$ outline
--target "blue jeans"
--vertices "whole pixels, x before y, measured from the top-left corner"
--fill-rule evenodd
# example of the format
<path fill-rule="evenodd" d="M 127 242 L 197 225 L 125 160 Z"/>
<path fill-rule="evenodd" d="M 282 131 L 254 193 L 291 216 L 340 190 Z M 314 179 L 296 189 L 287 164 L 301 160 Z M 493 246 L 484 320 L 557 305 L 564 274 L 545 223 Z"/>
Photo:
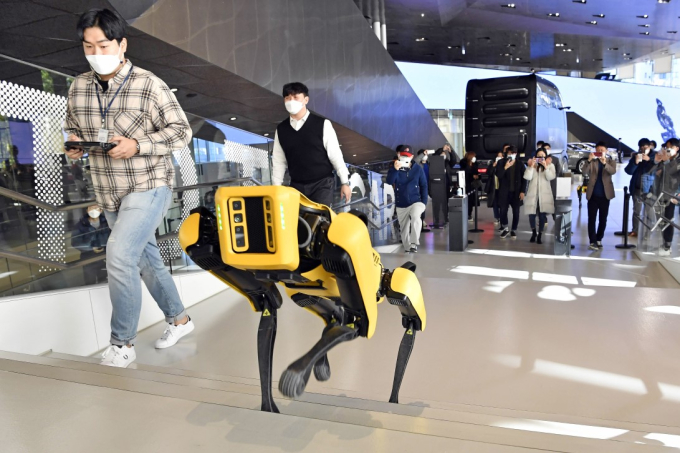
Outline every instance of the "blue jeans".
<path fill-rule="evenodd" d="M 492 206 L 494 218 L 500 220 L 501 216 L 500 207 L 498 201 L 497 196 L 494 195 L 494 198 Z"/>
<path fill-rule="evenodd" d="M 155 237 L 155 230 L 161 222 L 170 205 L 172 198 L 172 192 L 169 187 L 163 186 L 143 192 L 131 193 L 123 198 L 119 211 L 105 211 L 105 215 L 112 231 L 107 243 L 106 267 L 108 275 L 110 296 L 112 304 L 111 335 L 111 344 L 118 345 L 132 344 L 136 337 L 142 302 L 142 294 L 141 281 L 143 281 L 169 323 L 183 320 L 186 313 L 175 284 L 161 257 Z"/>
<path fill-rule="evenodd" d="M 536 229 L 536 218 L 538 215 L 539 219 L 539 223 L 538 228 L 539 233 L 543 233 L 544 226 L 547 222 L 547 214 L 538 211 L 534 214 L 529 214 L 529 218 L 531 229 L 534 230 Z"/>

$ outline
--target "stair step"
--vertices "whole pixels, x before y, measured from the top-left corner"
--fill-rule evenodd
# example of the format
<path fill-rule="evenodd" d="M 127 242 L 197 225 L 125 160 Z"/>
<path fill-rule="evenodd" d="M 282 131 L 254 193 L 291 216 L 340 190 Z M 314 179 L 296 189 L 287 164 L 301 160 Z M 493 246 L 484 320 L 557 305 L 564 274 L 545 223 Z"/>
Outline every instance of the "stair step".
<path fill-rule="evenodd" d="M 299 417 L 455 439 L 565 452 L 587 452 L 592 451 L 623 452 L 635 447 L 635 451 L 666 451 L 657 445 L 646 445 L 637 442 L 653 442 L 644 438 L 650 433 L 664 434 L 680 441 L 680 430 L 673 428 L 598 420 L 586 423 L 564 422 L 546 414 L 534 414 L 528 419 L 514 411 L 512 416 L 498 414 L 486 407 L 487 413 L 461 410 L 450 408 L 445 409 L 404 404 L 398 405 L 343 396 L 308 393 L 299 401 L 276 399 L 282 413 Z M 0 369 L 7 371 L 78 383 L 254 410 L 259 410 L 260 400 L 259 384 L 236 382 L 229 376 L 218 380 L 167 373 L 167 368 L 138 365 L 138 369 L 121 369 L 105 367 L 90 363 L 92 359 L 78 361 L 52 357 L 40 357 L 9 353 L 0 353 Z M 621 439 L 607 440 L 618 435 Z"/>

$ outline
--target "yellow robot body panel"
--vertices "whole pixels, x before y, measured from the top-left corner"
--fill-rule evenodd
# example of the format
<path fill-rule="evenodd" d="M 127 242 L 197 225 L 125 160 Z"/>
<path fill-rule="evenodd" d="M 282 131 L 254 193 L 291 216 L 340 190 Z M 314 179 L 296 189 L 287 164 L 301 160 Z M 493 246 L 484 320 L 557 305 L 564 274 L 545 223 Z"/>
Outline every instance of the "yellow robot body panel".
<path fill-rule="evenodd" d="M 350 213 L 339 213 L 328 229 L 328 238 L 331 243 L 338 246 L 348 253 L 351 259 L 360 291 L 368 322 L 367 338 L 371 338 L 375 331 L 377 319 L 377 294 L 380 288 L 382 267 L 379 255 L 372 247 L 366 226 L 360 218 Z"/>
<path fill-rule="evenodd" d="M 426 326 L 426 311 L 421 287 L 418 279 L 414 272 L 404 268 L 396 268 L 393 273 L 390 286 L 393 291 L 406 295 L 410 301 L 412 306 L 422 323 L 422 330 L 424 330 Z"/>
<path fill-rule="evenodd" d="M 300 198 L 300 194 L 296 190 L 280 186 L 254 186 L 252 187 L 222 187 L 217 190 L 215 200 L 219 239 L 222 259 L 224 263 L 240 269 L 281 270 L 294 271 L 299 265 L 299 256 L 297 232 Z"/>
<path fill-rule="evenodd" d="M 323 269 L 323 266 L 320 265 L 311 271 L 300 274 L 314 284 L 318 281 L 323 281 L 323 288 L 319 289 L 311 286 L 307 288 L 303 285 L 299 285 L 294 288 L 285 287 L 286 294 L 291 298 L 296 294 L 303 294 L 311 296 L 321 297 L 327 299 L 336 298 L 340 298 L 340 293 L 335 276 L 334 276 Z M 319 312 L 317 307 L 303 307 L 308 311 L 319 317 L 327 324 L 327 320 Z"/>
<path fill-rule="evenodd" d="M 200 236 L 200 219 L 201 217 L 199 213 L 193 213 L 183 223 L 178 234 L 180 246 L 186 252 L 187 248 L 197 243 Z M 238 287 L 234 285 L 224 278 L 218 273 L 209 270 L 211 274 L 246 298 L 254 311 L 257 311 L 254 304 L 248 295 L 245 293 Z"/>

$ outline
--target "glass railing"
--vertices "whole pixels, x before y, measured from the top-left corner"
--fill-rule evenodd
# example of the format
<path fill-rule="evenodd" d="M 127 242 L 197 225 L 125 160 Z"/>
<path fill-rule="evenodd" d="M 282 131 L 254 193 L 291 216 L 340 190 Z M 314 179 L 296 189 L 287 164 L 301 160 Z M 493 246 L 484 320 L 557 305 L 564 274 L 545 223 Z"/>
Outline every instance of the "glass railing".
<path fill-rule="evenodd" d="M 673 246 L 673 238 L 677 239 L 680 234 L 680 221 L 678 221 L 678 206 L 680 191 L 678 173 L 678 158 L 656 162 L 650 171 L 642 177 L 643 192 L 641 196 L 643 202 L 640 215 L 637 219 L 640 223 L 637 246 L 639 252 L 647 255 L 651 255 L 663 258 L 680 258 L 680 252 L 677 246 Z"/>

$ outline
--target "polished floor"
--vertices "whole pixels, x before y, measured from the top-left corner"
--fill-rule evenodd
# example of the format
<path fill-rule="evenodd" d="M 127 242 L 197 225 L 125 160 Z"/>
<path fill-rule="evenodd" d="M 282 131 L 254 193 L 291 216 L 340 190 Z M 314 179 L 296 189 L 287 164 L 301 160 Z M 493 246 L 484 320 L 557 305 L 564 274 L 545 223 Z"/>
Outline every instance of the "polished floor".
<path fill-rule="evenodd" d="M 525 230 L 516 241 L 503 241 L 488 231 L 465 253 L 446 252 L 444 230 L 426 234 L 419 254 L 406 254 L 397 247 L 381 247 L 383 265 L 393 268 L 408 260 L 415 261 L 428 311 L 427 330 L 418 334 L 397 407 L 388 403 L 398 346 L 404 332 L 397 308 L 381 303 L 376 334 L 371 340 L 361 339 L 336 347 L 330 354 L 332 378 L 323 384 L 312 379 L 300 401 L 285 400 L 274 390 L 282 415 L 260 413 L 256 342 L 259 317 L 237 293 L 229 289 L 191 308 L 196 330 L 171 349 L 155 350 L 152 344 L 164 328 L 159 324 L 140 333 L 136 345 L 138 360 L 127 371 L 100 367 L 95 358 L 72 357 L 54 351 L 40 358 L 0 352 L 0 433 L 4 452 L 52 452 L 187 451 L 394 452 L 424 450 L 435 452 L 662 452 L 680 449 L 680 286 L 662 264 L 612 247 L 619 239 L 611 234 L 603 252 L 578 251 L 573 258 L 553 257 L 544 247 L 530 244 Z M 274 378 L 315 343 L 323 329 L 318 319 L 286 299 L 281 310 L 274 359 Z M 621 226 L 612 221 L 611 232 Z M 577 228 L 575 238 L 584 237 Z"/>

